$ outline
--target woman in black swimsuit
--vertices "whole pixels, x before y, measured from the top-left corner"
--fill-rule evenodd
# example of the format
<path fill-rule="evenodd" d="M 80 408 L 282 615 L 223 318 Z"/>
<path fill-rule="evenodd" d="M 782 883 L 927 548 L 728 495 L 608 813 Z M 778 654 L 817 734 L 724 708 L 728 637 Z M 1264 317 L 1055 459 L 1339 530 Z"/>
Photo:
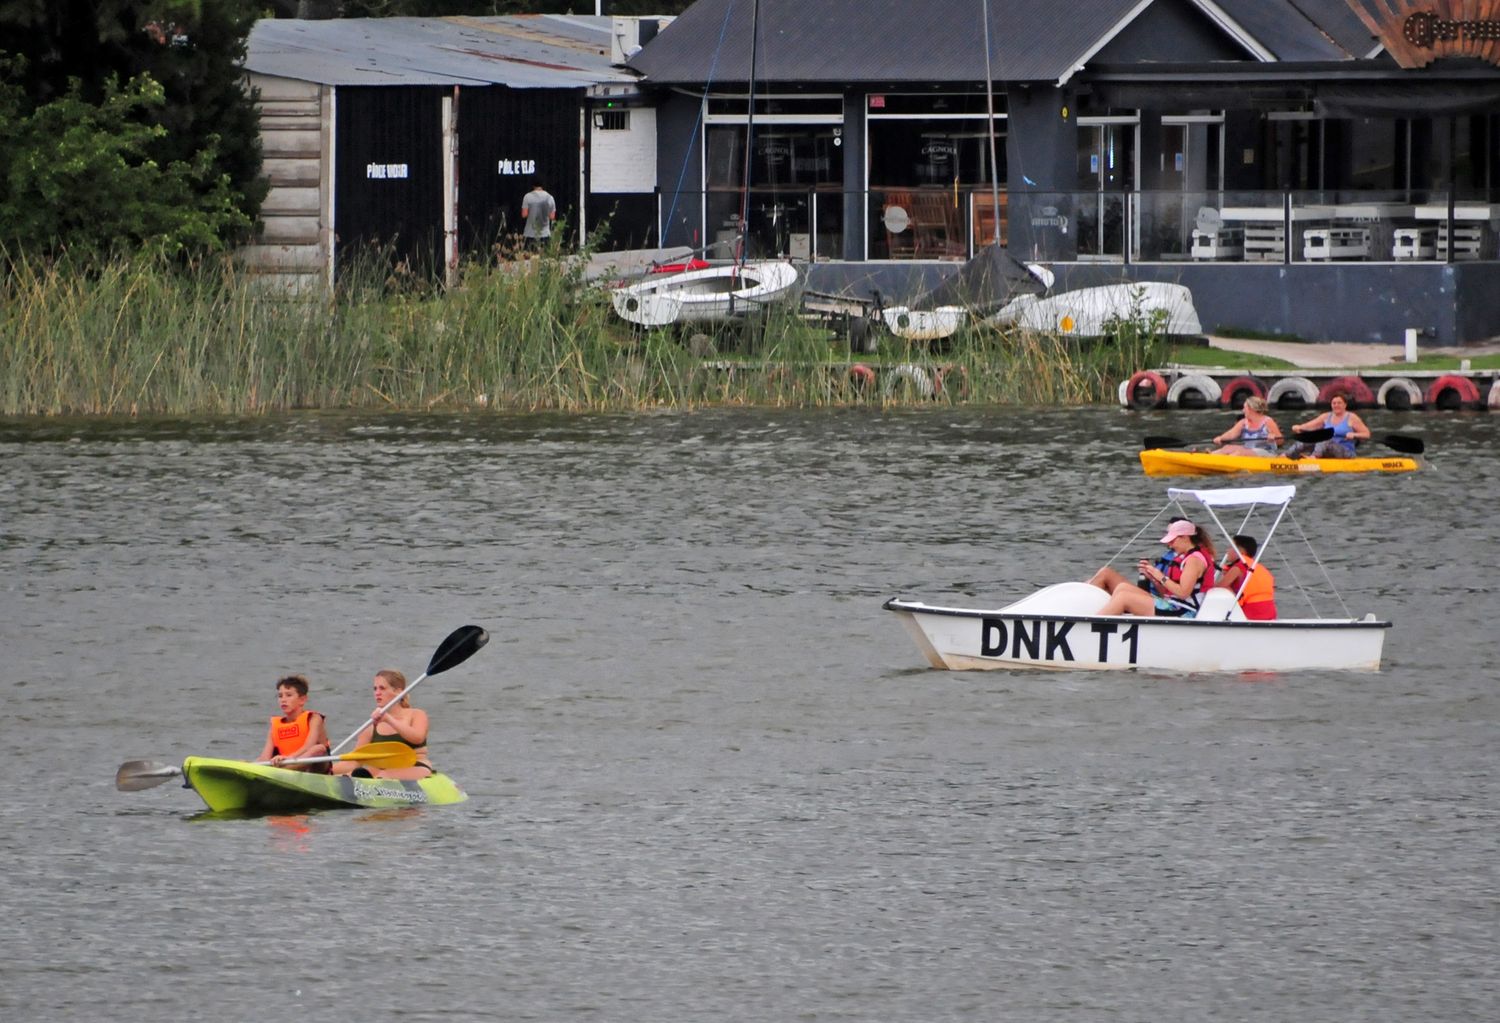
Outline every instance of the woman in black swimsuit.
<path fill-rule="evenodd" d="M 401 672 L 393 669 L 385 669 L 374 675 L 373 692 L 376 708 L 369 722 L 358 735 L 357 744 L 361 746 L 374 742 L 400 742 L 412 748 L 418 758 L 414 767 L 398 768 L 369 767 L 345 761 L 334 764 L 334 773 L 345 774 L 368 771 L 371 776 L 413 780 L 423 778 L 433 773 L 427 747 L 429 720 L 425 711 L 412 707 L 405 697 L 392 704 L 407 687 L 407 680 Z M 391 705 L 383 714 L 380 708 Z"/>

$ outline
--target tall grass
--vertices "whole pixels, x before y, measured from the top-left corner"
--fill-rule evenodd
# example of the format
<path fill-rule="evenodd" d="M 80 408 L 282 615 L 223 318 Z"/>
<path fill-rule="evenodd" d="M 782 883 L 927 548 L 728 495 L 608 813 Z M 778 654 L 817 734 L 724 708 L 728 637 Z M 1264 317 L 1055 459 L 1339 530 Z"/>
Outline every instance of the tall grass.
<path fill-rule="evenodd" d="M 226 261 L 183 268 L 143 259 L 120 259 L 84 266 L 13 259 L 0 291 L 0 412 L 13 415 L 247 413 L 302 408 L 615 410 L 705 404 L 810 405 L 927 403 L 934 400 L 1025 404 L 1112 401 L 1117 380 L 1160 357 L 1160 343 L 1149 325 L 1125 324 L 1110 343 L 1092 345 L 982 326 L 967 329 L 938 351 L 886 337 L 876 356 L 851 356 L 843 336 L 780 307 L 726 329 L 635 332 L 615 318 L 603 291 L 584 286 L 576 261 L 544 257 L 494 265 L 466 264 L 455 286 L 444 290 L 390 274 L 373 261 L 342 276 L 337 294 L 293 297 L 273 292 Z M 941 372 L 943 387 L 925 387 L 892 367 L 918 365 L 930 382 Z M 849 371 L 853 361 L 867 362 L 884 377 L 871 387 Z"/>

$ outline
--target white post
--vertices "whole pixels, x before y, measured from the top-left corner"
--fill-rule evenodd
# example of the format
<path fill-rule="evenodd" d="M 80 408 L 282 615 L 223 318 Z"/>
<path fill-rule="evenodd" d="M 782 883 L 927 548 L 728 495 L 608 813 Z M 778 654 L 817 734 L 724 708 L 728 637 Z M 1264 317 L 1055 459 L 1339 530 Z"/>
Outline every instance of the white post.
<path fill-rule="evenodd" d="M 1404 353 L 1404 358 L 1407 363 L 1415 363 L 1418 357 L 1417 352 L 1417 339 L 1419 331 L 1415 328 L 1408 328 L 1405 330 Z"/>

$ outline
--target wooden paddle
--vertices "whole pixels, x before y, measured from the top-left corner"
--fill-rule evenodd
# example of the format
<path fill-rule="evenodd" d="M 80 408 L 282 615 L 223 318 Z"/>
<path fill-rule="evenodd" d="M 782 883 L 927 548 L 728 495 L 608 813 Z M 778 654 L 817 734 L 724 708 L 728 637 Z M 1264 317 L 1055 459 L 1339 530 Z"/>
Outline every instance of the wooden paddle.
<path fill-rule="evenodd" d="M 417 761 L 416 751 L 403 743 L 391 741 L 370 743 L 344 754 L 302 758 L 284 761 L 281 767 L 338 761 L 354 761 L 383 768 L 402 768 L 414 766 Z M 123 762 L 117 772 L 115 783 L 119 791 L 138 791 L 155 787 L 183 774 L 181 767 L 145 760 Z M 255 762 L 265 766 L 266 762 Z"/>
<path fill-rule="evenodd" d="M 453 668 L 469 658 L 488 641 L 488 633 L 478 625 L 466 625 L 455 630 L 446 637 L 435 651 L 425 672 L 410 684 L 389 703 L 378 710 L 382 713 L 409 695 L 416 686 L 429 677 Z M 330 752 L 335 753 L 355 740 L 371 720 L 367 719 L 353 733 L 331 748 Z"/>
<path fill-rule="evenodd" d="M 1143 448 L 1148 449 L 1190 447 L 1196 444 L 1213 444 L 1213 439 L 1208 439 L 1197 441 L 1185 441 L 1175 437 L 1155 435 L 1149 435 L 1143 438 Z M 1295 435 L 1295 440 L 1312 443 L 1332 439 L 1334 432 L 1330 427 L 1316 430 L 1311 430 Z M 1229 445 L 1237 442 L 1229 440 Z"/>

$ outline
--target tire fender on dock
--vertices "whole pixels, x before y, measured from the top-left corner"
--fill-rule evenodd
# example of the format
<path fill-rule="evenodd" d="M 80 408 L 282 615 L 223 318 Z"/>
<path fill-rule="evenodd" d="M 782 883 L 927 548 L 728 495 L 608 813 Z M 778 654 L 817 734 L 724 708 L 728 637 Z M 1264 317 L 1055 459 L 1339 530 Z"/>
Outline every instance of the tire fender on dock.
<path fill-rule="evenodd" d="M 1163 376 L 1158 372 L 1151 370 L 1140 370 L 1131 376 L 1126 383 L 1123 392 L 1128 407 L 1138 410 L 1145 410 L 1159 408 L 1166 403 L 1169 388 Z"/>
<path fill-rule="evenodd" d="M 1492 411 L 1500 411 L 1500 378 L 1497 378 L 1493 383 L 1487 397 L 1487 408 Z"/>
<path fill-rule="evenodd" d="M 1295 376 L 1286 376 L 1274 382 L 1266 395 L 1267 404 L 1276 409 L 1299 409 L 1315 405 L 1318 399 L 1318 389 L 1307 377 Z"/>
<path fill-rule="evenodd" d="M 905 384 L 913 388 L 922 398 L 931 398 L 934 392 L 932 380 L 925 369 L 915 364 L 900 364 L 891 369 L 885 376 L 882 386 L 882 393 L 889 397 Z"/>
<path fill-rule="evenodd" d="M 857 393 L 868 393 L 873 387 L 876 380 L 876 374 L 871 366 L 861 363 L 855 363 L 848 368 L 847 377 L 850 385 Z"/>
<path fill-rule="evenodd" d="M 933 392 L 935 396 L 946 397 L 953 401 L 968 398 L 969 384 L 966 366 L 949 364 L 939 367 L 933 377 Z"/>
<path fill-rule="evenodd" d="M 1343 393 L 1350 408 L 1367 408 L 1375 404 L 1375 396 L 1368 384 L 1357 375 L 1347 375 L 1334 378 L 1325 383 L 1318 391 L 1317 402 L 1320 406 L 1327 405 L 1334 394 Z"/>
<path fill-rule="evenodd" d="M 1185 374 L 1173 382 L 1167 393 L 1167 406 L 1173 408 L 1206 408 L 1218 406 L 1221 395 L 1221 388 L 1213 378 L 1203 374 Z"/>
<path fill-rule="evenodd" d="M 1253 376 L 1240 376 L 1230 380 L 1221 387 L 1221 404 L 1227 408 L 1239 408 L 1248 397 L 1265 398 L 1267 393 L 1264 384 Z"/>
<path fill-rule="evenodd" d="M 1472 381 L 1465 377 L 1455 374 L 1445 374 L 1435 379 L 1428 388 L 1425 398 L 1427 406 L 1432 409 L 1448 411 L 1479 407 L 1480 399 L 1478 389 Z"/>
<path fill-rule="evenodd" d="M 1423 405 L 1423 393 L 1420 387 L 1411 379 L 1403 377 L 1393 377 L 1382 383 L 1376 395 L 1376 404 L 1381 408 L 1391 411 L 1407 411 Z"/>

